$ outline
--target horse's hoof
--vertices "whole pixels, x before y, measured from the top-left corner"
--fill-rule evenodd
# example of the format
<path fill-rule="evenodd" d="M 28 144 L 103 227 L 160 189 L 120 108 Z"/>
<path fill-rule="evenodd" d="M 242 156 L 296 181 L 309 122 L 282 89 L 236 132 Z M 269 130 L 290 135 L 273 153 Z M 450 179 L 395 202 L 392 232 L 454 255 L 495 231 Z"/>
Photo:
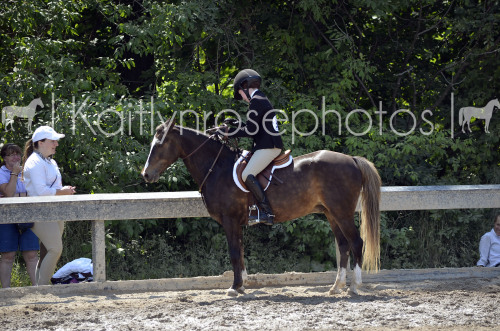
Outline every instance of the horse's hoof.
<path fill-rule="evenodd" d="M 236 290 L 237 292 L 241 294 L 245 294 L 245 288 L 242 286 Z"/>
<path fill-rule="evenodd" d="M 335 287 L 332 287 L 329 291 L 329 295 L 333 295 L 340 294 L 342 292 L 339 288 Z"/>
<path fill-rule="evenodd" d="M 227 296 L 234 297 L 238 296 L 238 291 L 231 288 L 230 287 L 227 291 Z"/>
<path fill-rule="evenodd" d="M 359 293 L 357 289 L 357 288 L 354 287 L 350 287 L 348 291 L 349 294 L 354 295 L 359 295 Z"/>
<path fill-rule="evenodd" d="M 331 288 L 329 292 L 330 295 L 333 295 L 342 293 L 344 288 L 345 288 L 346 284 L 345 282 L 340 281 L 336 281 L 332 287 Z"/>

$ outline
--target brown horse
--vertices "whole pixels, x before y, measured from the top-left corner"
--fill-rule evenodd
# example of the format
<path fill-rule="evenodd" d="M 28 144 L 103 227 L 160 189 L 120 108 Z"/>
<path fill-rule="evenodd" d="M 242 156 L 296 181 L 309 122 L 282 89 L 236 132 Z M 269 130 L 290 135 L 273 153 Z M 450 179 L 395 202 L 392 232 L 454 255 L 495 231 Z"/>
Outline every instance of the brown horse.
<path fill-rule="evenodd" d="M 361 267 L 367 270 L 378 270 L 380 255 L 379 245 L 380 235 L 380 216 L 379 209 L 381 180 L 373 164 L 364 158 L 323 150 L 296 157 L 292 165 L 276 171 L 276 175 L 284 182 L 278 185 L 270 185 L 267 191 L 268 198 L 275 214 L 275 224 L 301 217 L 311 213 L 325 213 L 335 236 L 340 254 L 340 262 L 335 283 L 330 290 L 330 294 L 337 293 L 346 285 L 346 275 L 350 249 L 355 260 L 354 277 L 350 289 L 354 294 L 362 283 Z M 247 275 L 244 264 L 242 240 L 242 226 L 248 223 L 248 194 L 240 190 L 233 182 L 232 167 L 239 154 L 217 141 L 198 131 L 176 126 L 174 119 L 157 127 L 148 158 L 142 174 L 146 182 L 156 182 L 163 171 L 179 158 L 182 158 L 188 170 L 200 188 L 209 213 L 224 228 L 227 238 L 230 257 L 234 273 L 234 281 L 226 294 L 236 296 L 244 291 L 243 282 Z M 360 230 L 361 238 L 354 222 L 355 210 L 360 194 L 362 205 Z"/>

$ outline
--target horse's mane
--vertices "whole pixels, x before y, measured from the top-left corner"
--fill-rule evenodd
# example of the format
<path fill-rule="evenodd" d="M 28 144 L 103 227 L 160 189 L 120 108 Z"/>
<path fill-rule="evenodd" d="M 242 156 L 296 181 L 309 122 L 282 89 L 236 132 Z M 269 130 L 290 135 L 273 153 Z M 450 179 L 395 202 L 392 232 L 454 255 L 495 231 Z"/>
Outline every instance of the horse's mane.
<path fill-rule="evenodd" d="M 213 148 L 218 150 L 222 144 L 224 146 L 224 152 L 233 154 L 237 154 L 241 153 L 241 150 L 235 147 L 231 146 L 226 142 L 224 143 L 217 139 L 216 136 L 210 136 L 198 130 L 178 125 L 174 125 L 174 129 L 179 130 L 179 134 L 186 135 L 186 134 L 196 136 L 200 136 L 204 138 L 202 142 L 206 139 L 211 140 L 206 143 L 208 147 Z"/>

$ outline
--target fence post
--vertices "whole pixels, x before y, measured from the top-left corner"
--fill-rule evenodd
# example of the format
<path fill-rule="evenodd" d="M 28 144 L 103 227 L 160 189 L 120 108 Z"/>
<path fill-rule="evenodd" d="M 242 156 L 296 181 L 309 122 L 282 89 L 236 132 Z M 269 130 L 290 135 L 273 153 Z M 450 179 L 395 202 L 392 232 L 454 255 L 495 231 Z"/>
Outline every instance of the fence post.
<path fill-rule="evenodd" d="M 105 225 L 104 221 L 96 220 L 92 220 L 92 250 L 93 272 L 94 282 L 102 282 L 106 281 L 106 271 L 105 248 Z"/>

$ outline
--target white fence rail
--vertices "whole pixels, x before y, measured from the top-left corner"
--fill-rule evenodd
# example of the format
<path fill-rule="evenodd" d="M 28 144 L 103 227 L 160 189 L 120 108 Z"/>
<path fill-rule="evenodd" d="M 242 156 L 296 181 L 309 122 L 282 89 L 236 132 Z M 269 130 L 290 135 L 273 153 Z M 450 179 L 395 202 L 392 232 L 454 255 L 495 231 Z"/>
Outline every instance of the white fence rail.
<path fill-rule="evenodd" d="M 0 223 L 67 221 L 92 221 L 92 244 L 93 250 L 94 276 L 95 281 L 102 282 L 106 280 L 105 265 L 105 234 L 104 221 L 109 220 L 203 217 L 210 217 L 198 192 L 189 191 L 186 192 L 97 194 L 64 196 L 7 198 L 0 199 Z M 500 208 L 500 185 L 458 185 L 456 186 L 406 186 L 382 187 L 381 204 L 381 211 L 414 210 Z"/>

